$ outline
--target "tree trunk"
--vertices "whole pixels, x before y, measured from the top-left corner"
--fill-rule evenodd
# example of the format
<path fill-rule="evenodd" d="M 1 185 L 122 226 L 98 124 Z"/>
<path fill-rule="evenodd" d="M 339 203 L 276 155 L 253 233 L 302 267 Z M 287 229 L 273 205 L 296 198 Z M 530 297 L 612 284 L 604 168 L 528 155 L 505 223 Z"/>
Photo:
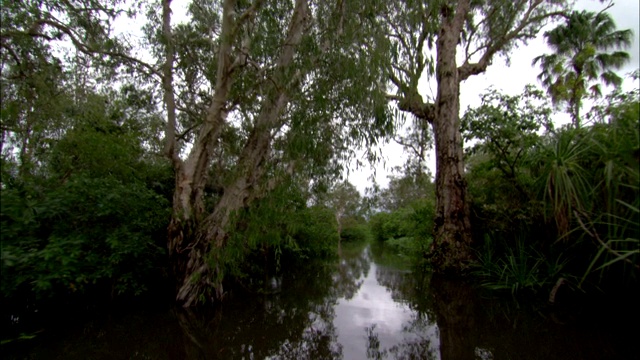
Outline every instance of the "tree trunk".
<path fill-rule="evenodd" d="M 459 1 L 455 13 L 450 7 L 445 5 L 442 10 L 443 22 L 437 41 L 437 58 L 436 71 L 438 87 L 433 125 L 436 150 L 436 191 L 437 201 L 435 221 L 435 237 L 431 249 L 431 261 L 435 271 L 439 273 L 460 274 L 466 270 L 473 258 L 471 247 L 471 230 L 464 175 L 463 153 L 459 114 L 459 93 L 460 81 L 456 61 L 456 48 L 465 17 L 469 10 L 469 1 Z"/>
<path fill-rule="evenodd" d="M 223 7 L 223 16 L 216 81 L 212 102 L 207 111 L 206 116 L 187 159 L 183 161 L 178 157 L 175 133 L 176 122 L 173 77 L 174 49 L 171 30 L 171 0 L 163 0 L 163 29 L 166 42 L 166 61 L 163 70 L 163 80 L 164 100 L 168 114 L 165 149 L 166 156 L 173 162 L 175 174 L 175 183 L 172 218 L 168 228 L 168 251 L 177 286 L 182 290 L 185 282 L 194 281 L 192 274 L 194 259 L 206 255 L 207 244 L 199 244 L 198 233 L 204 213 L 204 188 L 208 178 L 208 173 L 212 152 L 221 133 L 227 116 L 226 106 L 229 91 L 233 82 L 232 76 L 234 68 L 231 57 L 233 38 L 235 0 L 225 0 Z"/>
<path fill-rule="evenodd" d="M 575 129 L 579 129 L 581 126 L 580 111 L 582 103 L 581 99 L 582 95 L 580 93 L 580 88 L 576 85 L 572 91 L 571 98 L 569 102 L 570 111 L 572 119 L 572 124 Z"/>
<path fill-rule="evenodd" d="M 227 39 L 221 45 L 215 94 L 206 120 L 201 129 L 188 159 L 182 164 L 177 161 L 176 186 L 174 197 L 174 213 L 169 229 L 169 248 L 179 287 L 176 300 L 185 307 L 206 301 L 220 300 L 223 295 L 224 260 L 223 253 L 228 239 L 228 232 L 232 227 L 233 214 L 249 205 L 251 201 L 270 189 L 263 185 L 266 165 L 271 152 L 272 132 L 282 126 L 282 114 L 290 99 L 288 92 L 296 89 L 302 76 L 299 72 L 293 73 L 289 70 L 310 18 L 310 13 L 306 0 L 298 0 L 291 19 L 285 44 L 276 64 L 274 80 L 269 89 L 265 90 L 265 96 L 259 113 L 238 161 L 235 179 L 225 187 L 222 196 L 210 214 L 206 216 L 203 201 L 203 191 L 206 180 L 211 155 L 226 119 L 224 107 L 231 84 L 234 65 L 229 54 L 231 50 L 230 32 L 221 37 Z M 225 4 L 223 30 L 231 28 L 233 0 L 227 0 Z"/>

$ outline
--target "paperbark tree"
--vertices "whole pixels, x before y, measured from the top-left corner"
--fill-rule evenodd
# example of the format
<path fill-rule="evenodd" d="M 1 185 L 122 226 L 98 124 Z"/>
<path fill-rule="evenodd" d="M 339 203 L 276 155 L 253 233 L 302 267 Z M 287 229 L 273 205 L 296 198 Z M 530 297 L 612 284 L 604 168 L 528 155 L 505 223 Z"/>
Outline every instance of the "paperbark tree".
<path fill-rule="evenodd" d="M 356 187 L 347 181 L 344 181 L 336 184 L 330 191 L 326 202 L 328 206 L 334 213 L 337 224 L 338 235 L 342 234 L 344 220 L 349 217 L 356 217 L 361 204 L 361 196 Z"/>
<path fill-rule="evenodd" d="M 374 55 L 384 43 L 384 37 L 378 37 L 366 14 L 358 14 L 359 6 L 341 1 L 333 2 L 297 0 L 293 4 L 257 0 L 250 4 L 233 0 L 224 0 L 220 10 L 220 21 L 216 23 L 215 8 L 206 2 L 195 2 L 191 9 L 194 19 L 192 25 L 172 27 L 170 0 L 163 1 L 163 45 L 164 57 L 163 80 L 164 102 L 167 110 L 166 155 L 172 159 L 176 174 L 173 215 L 169 228 L 169 249 L 178 283 L 177 301 L 187 307 L 207 300 L 221 298 L 224 293 L 222 282 L 226 266 L 224 251 L 234 224 L 234 215 L 267 194 L 285 178 L 293 176 L 307 177 L 314 175 L 321 177 L 337 169 L 338 161 L 348 155 L 350 144 L 372 141 L 390 129 L 383 92 L 384 82 L 383 67 L 375 64 L 382 57 Z M 189 130 L 179 136 L 175 129 L 186 127 L 179 114 L 195 123 L 193 144 L 185 159 L 179 156 L 180 142 L 185 139 Z M 190 59 L 190 52 L 206 52 L 201 43 L 211 44 L 215 49 L 215 77 L 207 69 L 210 58 L 195 55 Z M 196 98 L 211 88 L 211 96 L 206 107 Z M 205 30 L 207 21 L 212 26 L 213 37 L 198 35 L 196 31 Z M 178 42 L 198 36 L 200 40 L 190 47 Z M 210 86 L 194 83 L 199 76 L 210 77 Z M 215 194 L 207 193 L 206 189 L 214 181 L 218 189 Z M 177 70 L 185 86 L 173 82 Z M 185 51 L 177 53 L 177 46 L 183 46 Z"/>
<path fill-rule="evenodd" d="M 435 271 L 442 273 L 459 274 L 467 270 L 473 259 L 469 212 L 464 175 L 464 163 L 460 128 L 459 105 L 460 83 L 472 76 L 484 72 L 498 54 L 506 55 L 516 45 L 534 37 L 547 19 L 563 14 L 564 1 L 523 0 L 513 1 L 480 1 L 460 0 L 456 2 L 433 1 L 399 2 L 386 18 L 388 35 L 394 44 L 394 63 L 390 79 L 397 92 L 388 96 L 400 109 L 431 125 L 434 133 L 436 156 L 436 188 L 437 200 L 434 241 L 430 251 L 430 258 Z M 437 88 L 435 99 L 424 100 L 418 89 L 418 82 L 425 72 L 428 77 L 435 77 Z M 458 53 L 462 49 L 462 64 L 458 65 Z M 435 63 L 433 53 L 426 50 L 432 50 L 435 44 Z"/>

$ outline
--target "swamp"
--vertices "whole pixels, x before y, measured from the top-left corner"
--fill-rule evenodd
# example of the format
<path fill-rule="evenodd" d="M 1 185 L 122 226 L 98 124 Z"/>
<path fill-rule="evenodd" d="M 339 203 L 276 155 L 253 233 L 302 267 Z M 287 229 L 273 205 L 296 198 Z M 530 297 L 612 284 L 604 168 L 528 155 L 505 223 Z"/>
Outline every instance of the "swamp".
<path fill-rule="evenodd" d="M 639 359 L 640 285 L 640 61 L 637 1 L 561 0 L 190 0 L 36 0 L 0 2 L 0 353 L 8 359 Z"/>

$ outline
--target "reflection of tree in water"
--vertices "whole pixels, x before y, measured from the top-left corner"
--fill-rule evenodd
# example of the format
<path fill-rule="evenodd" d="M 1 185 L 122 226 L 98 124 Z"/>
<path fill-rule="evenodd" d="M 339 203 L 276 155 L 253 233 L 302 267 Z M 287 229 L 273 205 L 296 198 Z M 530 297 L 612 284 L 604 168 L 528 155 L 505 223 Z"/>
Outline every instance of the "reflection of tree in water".
<path fill-rule="evenodd" d="M 473 289 L 467 284 L 449 281 L 420 272 L 401 271 L 393 267 L 404 260 L 390 253 L 383 247 L 377 247 L 373 252 L 376 263 L 391 264 L 392 266 L 377 266 L 376 281 L 386 288 L 394 301 L 406 304 L 414 311 L 412 319 L 403 326 L 404 341 L 388 349 L 375 348 L 377 336 L 373 330 L 367 332 L 368 345 L 374 347 L 370 354 L 377 355 L 370 358 L 411 359 L 475 359 L 475 346 L 478 342 L 476 303 Z"/>
<path fill-rule="evenodd" d="M 270 296 L 237 295 L 215 309 L 177 310 L 172 315 L 155 310 L 95 318 L 88 324 L 71 329 L 61 329 L 59 337 L 43 338 L 43 342 L 30 344 L 22 356 L 3 354 L 7 358 L 111 359 L 116 358 L 181 359 L 230 359 L 270 357 L 276 359 L 338 359 L 343 357 L 334 325 L 334 305 L 341 296 L 351 296 L 360 289 L 356 280 L 367 274 L 371 266 L 368 254 L 344 251 L 345 263 L 307 267 L 294 272 L 287 272 L 275 282 L 278 293 Z M 377 281 L 388 290 L 395 301 L 405 304 L 414 310 L 410 319 L 402 326 L 402 342 L 387 349 L 381 346 L 375 326 L 361 334 L 368 340 L 366 354 L 372 359 L 430 359 L 434 358 L 451 359 L 624 359 L 637 358 L 637 333 L 603 320 L 605 314 L 584 311 L 583 318 L 561 317 L 563 324 L 552 318 L 546 309 L 534 308 L 529 304 L 514 305 L 513 301 L 481 298 L 473 289 L 464 283 L 399 271 L 384 265 L 378 265 L 376 273 Z M 629 317 L 621 320 L 631 324 L 635 320 Z"/>
<path fill-rule="evenodd" d="M 349 300 L 357 293 L 369 271 L 371 262 L 369 252 L 360 246 L 355 246 L 354 248 L 342 251 L 341 252 L 337 269 L 333 274 L 334 288 L 336 298 L 342 297 Z"/>
<path fill-rule="evenodd" d="M 508 298 L 478 299 L 476 319 L 476 348 L 490 353 L 496 358 L 531 360 L 542 359 L 638 359 L 637 336 L 637 331 L 628 331 L 627 323 L 638 324 L 630 317 L 619 319 L 627 324 L 620 326 L 609 318 L 603 321 L 605 315 L 599 311 L 586 311 L 583 316 L 571 319 L 555 317 L 557 308 L 551 309 L 522 299 L 519 304 Z M 569 314 L 576 315 L 580 304 L 572 304 Z"/>
<path fill-rule="evenodd" d="M 335 314 L 334 306 L 338 298 L 355 295 L 362 281 L 355 281 L 368 271 L 370 264 L 367 256 L 343 256 L 338 268 L 320 264 L 298 271 L 285 273 L 277 282 L 280 286 L 280 291 L 274 295 L 258 297 L 250 296 L 232 298 L 220 305 L 218 309 L 208 312 L 188 310 L 177 310 L 177 315 L 186 338 L 188 359 L 211 359 L 263 358 L 268 357 L 276 359 L 342 359 L 342 346 L 338 344 L 336 331 L 333 321 Z"/>
<path fill-rule="evenodd" d="M 392 267 L 382 266 L 377 266 L 376 271 L 376 279 L 378 283 L 386 288 L 392 298 L 395 302 L 407 304 L 411 309 L 432 319 L 435 319 L 432 298 L 428 295 L 430 291 L 429 284 L 431 275 L 424 272 L 412 272 L 408 270 L 399 270 Z"/>
<path fill-rule="evenodd" d="M 460 281 L 451 281 L 435 275 L 431 278 L 430 287 L 440 335 L 440 355 L 443 360 L 464 359 L 476 359 L 475 349 L 478 342 L 478 329 L 480 324 L 477 320 L 477 301 L 476 294 L 471 285 Z"/>
<path fill-rule="evenodd" d="M 434 324 L 429 321 L 426 317 L 421 317 L 412 322 L 412 330 L 403 329 L 404 332 L 412 335 L 405 337 L 404 341 L 387 349 L 381 349 L 381 345 L 374 325 L 365 329 L 367 342 L 367 358 L 376 360 L 387 359 L 405 360 L 422 359 L 439 359 L 438 354 L 438 348 L 433 346 L 432 342 L 435 338 L 429 335 L 429 328 L 432 328 Z"/>
<path fill-rule="evenodd" d="M 371 358 L 398 359 L 423 359 L 440 358 L 444 360 L 459 359 L 569 359 L 632 358 L 637 357 L 637 351 L 627 344 L 635 344 L 636 340 L 630 339 L 630 333 L 619 329 L 598 327 L 592 316 L 581 325 L 556 323 L 548 314 L 532 304 L 514 304 L 513 299 L 483 299 L 469 283 L 437 277 L 414 275 L 379 266 L 376 275 L 379 283 L 388 289 L 395 301 L 404 302 L 416 311 L 412 319 L 405 324 L 403 331 L 407 335 L 402 343 L 387 349 L 374 348 Z M 437 327 L 439 336 L 426 336 L 433 327 Z M 612 331 L 621 334 L 619 341 L 610 341 L 618 338 Z M 375 345 L 375 341 L 369 340 L 369 346 Z M 368 340 L 374 333 L 366 333 Z"/>
<path fill-rule="evenodd" d="M 438 346 L 438 333 L 432 301 L 428 295 L 429 276 L 423 273 L 415 273 L 405 270 L 399 270 L 393 267 L 378 265 L 376 269 L 376 280 L 380 285 L 385 287 L 394 301 L 408 305 L 413 311 L 411 320 L 404 324 L 402 331 L 405 336 L 402 342 L 387 349 L 382 349 L 374 326 L 366 329 L 367 347 L 367 357 L 371 359 L 439 359 Z M 397 263 L 402 258 L 392 259 L 393 254 L 385 254 L 383 249 L 377 248 L 374 257 L 376 261 L 383 258 L 385 263 Z"/>
<path fill-rule="evenodd" d="M 288 308 L 280 305 L 285 303 L 275 302 L 270 305 L 263 304 L 262 311 L 259 306 L 249 309 L 243 305 L 244 312 L 224 306 L 210 314 L 197 313 L 189 310 L 178 310 L 179 320 L 186 338 L 186 354 L 188 359 L 225 359 L 256 358 L 291 359 L 310 358 L 341 359 L 341 348 L 336 345 L 336 333 L 331 320 L 323 318 L 330 315 L 321 313 L 325 311 L 313 305 L 306 309 L 311 312 L 306 314 L 305 309 L 293 306 Z"/>
<path fill-rule="evenodd" d="M 396 269 L 392 266 L 377 265 L 375 275 L 379 284 L 387 289 L 394 301 L 405 304 L 413 310 L 411 318 L 403 325 L 400 344 L 385 348 L 378 339 L 379 334 L 375 326 L 366 329 L 367 349 L 362 349 L 370 359 L 465 359 L 516 358 L 520 359 L 605 358 L 619 354 L 606 339 L 587 337 L 580 330 L 544 321 L 535 313 L 512 307 L 506 308 L 495 301 L 482 300 L 471 287 L 464 283 Z M 182 342 L 186 348 L 179 358 L 202 359 L 270 358 L 277 359 L 339 359 L 343 357 L 333 320 L 335 316 L 335 304 L 341 297 L 352 298 L 371 268 L 371 253 L 353 249 L 344 251 L 338 265 L 319 265 L 284 274 L 276 283 L 280 288 L 277 294 L 269 296 L 238 296 L 223 304 L 215 311 L 197 313 L 180 310 L 177 314 L 185 336 Z M 395 261 L 387 256 L 388 263 Z"/>
<path fill-rule="evenodd" d="M 378 360 L 387 358 L 388 351 L 384 349 L 380 350 L 381 344 L 378 335 L 375 331 L 376 325 L 375 323 L 370 327 L 365 328 L 366 335 L 367 341 L 367 347 L 366 354 L 368 359 L 373 359 Z"/>

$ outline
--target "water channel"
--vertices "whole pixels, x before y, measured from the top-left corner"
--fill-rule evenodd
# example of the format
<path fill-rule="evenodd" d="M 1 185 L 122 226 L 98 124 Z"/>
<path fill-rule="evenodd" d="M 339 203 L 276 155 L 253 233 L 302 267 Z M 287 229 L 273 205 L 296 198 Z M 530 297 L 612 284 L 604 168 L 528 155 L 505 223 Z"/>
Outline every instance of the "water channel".
<path fill-rule="evenodd" d="M 433 278 L 412 272 L 406 259 L 379 245 L 352 245 L 342 247 L 340 258 L 332 263 L 310 265 L 269 280 L 263 295 L 234 294 L 216 309 L 186 310 L 181 309 L 140 311 L 103 316 L 58 330 L 49 329 L 37 338 L 7 354 L 7 358 L 52 359 L 398 359 L 638 359 L 637 323 L 632 330 L 608 325 L 584 313 L 579 317 L 556 314 L 552 311 L 490 298 L 467 285 Z"/>

